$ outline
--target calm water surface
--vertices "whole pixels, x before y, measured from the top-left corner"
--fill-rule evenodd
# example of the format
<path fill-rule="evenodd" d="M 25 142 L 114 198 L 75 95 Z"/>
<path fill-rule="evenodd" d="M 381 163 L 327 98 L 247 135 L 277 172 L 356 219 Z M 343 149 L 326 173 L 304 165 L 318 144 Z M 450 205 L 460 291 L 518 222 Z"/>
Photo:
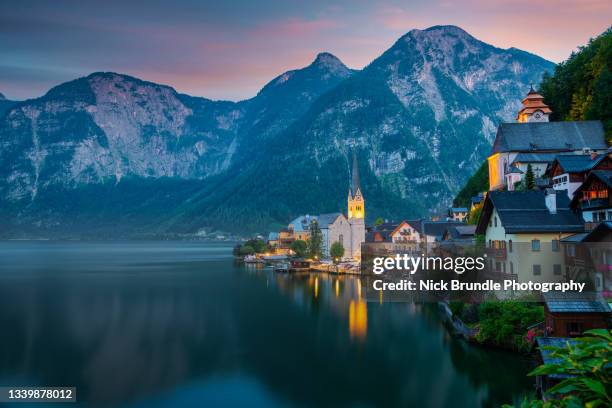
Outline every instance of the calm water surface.
<path fill-rule="evenodd" d="M 476 348 L 448 336 L 436 306 L 404 303 L 365 303 L 361 298 L 361 282 L 356 278 L 317 274 L 281 275 L 266 269 L 251 269 L 234 264 L 229 244 L 175 242 L 71 243 L 43 242 L 0 242 L 0 385 L 76 386 L 79 403 L 64 406 L 141 407 L 255 406 L 446 407 L 495 406 L 520 399 L 532 389 L 526 362 L 513 355 Z"/>

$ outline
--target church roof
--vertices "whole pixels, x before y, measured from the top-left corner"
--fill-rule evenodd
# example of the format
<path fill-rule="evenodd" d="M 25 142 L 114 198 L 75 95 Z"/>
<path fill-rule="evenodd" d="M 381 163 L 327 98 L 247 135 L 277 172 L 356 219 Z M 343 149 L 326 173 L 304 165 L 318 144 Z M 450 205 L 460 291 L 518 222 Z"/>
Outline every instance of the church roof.
<path fill-rule="evenodd" d="M 321 229 L 328 228 L 330 224 L 333 224 L 336 220 L 339 217 L 344 216 L 340 213 L 329 213 L 327 214 L 322 214 L 318 216 L 318 222 L 319 226 Z"/>
<path fill-rule="evenodd" d="M 514 123 L 503 123 L 499 125 L 491 154 L 502 152 L 516 151 L 521 152 L 547 152 L 555 151 L 559 152 L 580 150 L 586 148 L 597 150 L 604 150 L 608 148 L 605 141 L 603 125 L 601 121 L 565 121 L 560 122 Z"/>

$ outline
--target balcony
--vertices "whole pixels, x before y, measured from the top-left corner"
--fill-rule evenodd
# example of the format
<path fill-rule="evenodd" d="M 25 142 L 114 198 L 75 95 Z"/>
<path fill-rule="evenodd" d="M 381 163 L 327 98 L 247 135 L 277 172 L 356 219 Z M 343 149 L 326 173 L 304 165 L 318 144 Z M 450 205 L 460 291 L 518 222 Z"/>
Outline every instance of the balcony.
<path fill-rule="evenodd" d="M 596 199 L 585 200 L 581 201 L 580 205 L 582 210 L 586 210 L 600 208 L 605 208 L 610 206 L 608 198 L 594 198 Z"/>
<path fill-rule="evenodd" d="M 487 256 L 492 257 L 497 260 L 506 260 L 507 254 L 506 248 L 486 248 L 485 252 Z"/>

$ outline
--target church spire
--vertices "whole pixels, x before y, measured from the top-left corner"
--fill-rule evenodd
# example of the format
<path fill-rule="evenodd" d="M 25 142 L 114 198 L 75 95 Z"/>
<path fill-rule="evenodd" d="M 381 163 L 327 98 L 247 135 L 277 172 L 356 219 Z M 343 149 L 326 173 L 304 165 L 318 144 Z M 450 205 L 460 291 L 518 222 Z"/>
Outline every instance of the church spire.
<path fill-rule="evenodd" d="M 352 164 L 351 179 L 348 197 L 348 220 L 363 220 L 365 214 L 364 199 L 360 185 L 359 170 L 356 151 L 354 149 L 351 156 L 353 157 Z"/>
<path fill-rule="evenodd" d="M 356 151 L 354 150 L 353 149 L 352 156 L 352 168 L 351 177 L 352 175 L 351 184 L 351 191 L 353 196 L 357 194 L 360 189 L 359 169 L 357 159 Z"/>

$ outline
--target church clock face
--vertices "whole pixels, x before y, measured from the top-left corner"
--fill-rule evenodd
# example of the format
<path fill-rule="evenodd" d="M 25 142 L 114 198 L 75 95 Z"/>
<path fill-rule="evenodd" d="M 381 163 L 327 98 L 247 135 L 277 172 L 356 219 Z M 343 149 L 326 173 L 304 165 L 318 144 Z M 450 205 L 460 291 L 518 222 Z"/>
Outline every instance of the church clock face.
<path fill-rule="evenodd" d="M 532 119 L 533 117 L 533 121 L 539 122 L 543 120 L 544 118 L 544 116 L 542 112 L 541 111 L 537 111 L 533 114 Z"/>

